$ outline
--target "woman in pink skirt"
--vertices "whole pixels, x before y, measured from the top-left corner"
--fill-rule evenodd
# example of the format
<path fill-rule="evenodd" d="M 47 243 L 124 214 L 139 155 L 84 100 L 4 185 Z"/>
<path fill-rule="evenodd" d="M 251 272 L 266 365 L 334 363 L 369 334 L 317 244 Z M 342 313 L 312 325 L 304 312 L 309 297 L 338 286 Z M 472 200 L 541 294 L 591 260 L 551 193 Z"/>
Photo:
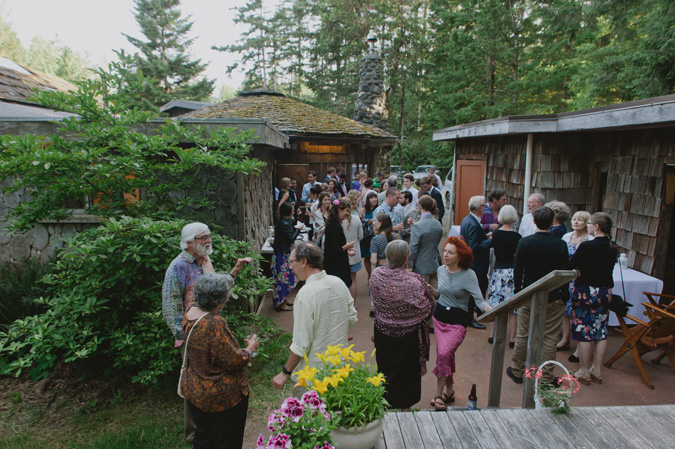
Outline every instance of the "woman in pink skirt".
<path fill-rule="evenodd" d="M 456 237 L 449 237 L 446 242 L 443 255 L 444 264 L 438 268 L 438 290 L 432 289 L 432 295 L 438 300 L 433 316 L 437 353 L 437 362 L 433 372 L 437 379 L 437 392 L 430 404 L 438 411 L 446 410 L 448 404 L 455 401 L 454 381 L 453 376 L 455 372 L 455 353 L 466 336 L 467 325 L 471 323 L 472 315 L 469 311 L 469 302 L 472 297 L 478 308 L 486 312 L 493 308 L 482 297 L 476 274 L 470 268 L 473 263 L 473 253 L 467 244 L 462 240 Z"/>

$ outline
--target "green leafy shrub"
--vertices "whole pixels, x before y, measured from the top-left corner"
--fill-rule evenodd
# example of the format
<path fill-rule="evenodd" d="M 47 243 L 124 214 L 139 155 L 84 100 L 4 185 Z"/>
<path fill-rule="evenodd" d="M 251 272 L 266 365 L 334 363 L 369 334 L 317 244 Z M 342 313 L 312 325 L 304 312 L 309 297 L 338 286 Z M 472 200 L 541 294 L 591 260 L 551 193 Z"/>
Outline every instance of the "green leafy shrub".
<path fill-rule="evenodd" d="M 173 372 L 179 364 L 171 334 L 161 315 L 161 288 L 166 268 L 180 251 L 179 242 L 180 232 L 186 221 L 159 221 L 123 217 L 76 235 L 56 257 L 53 272 L 45 276 L 49 296 L 37 300 L 44 308 L 44 313 L 15 321 L 6 332 L 0 334 L 0 373 L 18 375 L 27 371 L 34 378 L 46 378 L 55 361 L 60 358 L 69 363 L 78 361 L 105 374 L 112 371 L 129 371 L 134 381 L 150 384 L 156 383 L 163 375 Z M 258 261 L 260 256 L 252 252 L 248 244 L 230 240 L 213 232 L 214 262 L 215 271 L 226 272 L 234 265 L 237 257 L 251 256 Z M 247 301 L 250 296 L 260 294 L 269 288 L 270 281 L 262 277 L 254 266 L 249 266 L 236 277 L 237 294 L 240 301 Z"/>
<path fill-rule="evenodd" d="M 17 319 L 38 313 L 41 307 L 34 300 L 46 293 L 46 285 L 41 282 L 41 278 L 50 271 L 49 265 L 32 258 L 22 263 L 6 263 L 0 265 L 0 327 L 4 327 Z"/>

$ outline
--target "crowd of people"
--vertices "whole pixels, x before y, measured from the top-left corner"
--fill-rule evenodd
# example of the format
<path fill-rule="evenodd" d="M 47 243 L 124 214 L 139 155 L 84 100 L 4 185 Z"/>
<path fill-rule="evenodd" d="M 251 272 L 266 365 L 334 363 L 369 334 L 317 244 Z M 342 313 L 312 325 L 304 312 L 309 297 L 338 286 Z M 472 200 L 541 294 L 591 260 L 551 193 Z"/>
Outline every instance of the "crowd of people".
<path fill-rule="evenodd" d="M 611 240 L 612 220 L 608 214 L 577 211 L 571 218 L 572 232 L 566 230 L 570 209 L 561 201 L 545 202 L 542 194 L 532 194 L 527 201 L 528 212 L 519 223 L 516 209 L 507 203 L 507 192 L 496 188 L 486 196 L 473 196 L 469 202 L 469 214 L 462 220 L 459 236 L 442 237 L 443 206 L 433 175 L 421 178 L 418 191 L 412 175 L 404 175 L 401 191 L 397 177 L 370 179 L 365 172 L 357 174 L 349 187 L 338 169 L 331 169 L 322 184 L 311 171 L 300 195 L 294 192 L 294 179 L 283 178 L 279 185 L 272 264 L 274 309 L 293 312 L 293 338 L 286 363 L 272 382 L 281 389 L 296 371 L 318 364 L 310 354 L 324 352 L 328 345 L 348 344 L 350 327 L 358 320 L 355 307 L 357 272 L 366 268 L 378 368 L 386 377 L 386 399 L 392 407 L 406 411 L 421 400 L 421 378 L 426 374 L 433 332 L 436 344 L 436 363 L 432 371 L 438 384 L 430 405 L 436 410 L 445 410 L 455 399 L 456 352 L 467 335 L 467 327 L 484 328 L 473 315 L 488 312 L 555 269 L 576 269 L 578 279 L 550 293 L 546 309 L 543 360 L 555 360 L 557 351 L 570 350 L 570 340 L 577 341 L 576 352 L 568 358 L 581 364 L 574 374 L 582 384 L 603 383 L 602 366 L 607 345 L 607 327 L 617 249 Z M 197 448 L 219 442 L 236 446 L 241 441 L 249 398 L 245 367 L 260 343 L 255 334 L 246 339 L 246 348 L 240 348 L 219 313 L 227 299 L 237 273 L 250 259 L 240 259 L 229 274 L 214 274 L 209 258 L 212 251 L 209 228 L 199 222 L 185 226 L 180 240 L 183 250 L 168 268 L 163 290 L 163 313 L 185 362 L 180 383 L 185 400 L 185 435 Z M 507 374 L 515 383 L 523 383 L 531 305 L 519 307 L 508 319 L 510 347 L 514 349 Z M 552 369 L 545 369 L 541 381 L 557 384 Z M 304 282 L 292 302 L 288 300 L 298 281 Z M 296 241 L 301 232 L 307 232 L 310 241 Z M 487 342 L 494 344 L 492 327 Z"/>

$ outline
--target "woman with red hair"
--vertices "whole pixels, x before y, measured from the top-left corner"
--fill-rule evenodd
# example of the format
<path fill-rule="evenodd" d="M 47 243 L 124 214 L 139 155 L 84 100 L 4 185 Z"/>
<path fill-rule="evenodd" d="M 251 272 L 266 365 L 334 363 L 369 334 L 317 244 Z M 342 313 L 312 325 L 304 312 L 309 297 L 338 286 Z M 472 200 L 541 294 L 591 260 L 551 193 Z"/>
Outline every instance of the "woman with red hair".
<path fill-rule="evenodd" d="M 491 310 L 491 306 L 485 301 L 481 293 L 476 274 L 470 268 L 473 263 L 473 254 L 469 246 L 462 240 L 456 237 L 449 237 L 446 242 L 443 255 L 443 265 L 438 268 L 438 290 L 432 289 L 432 294 L 437 301 L 433 317 L 436 341 L 437 355 L 437 362 L 433 372 L 437 379 L 437 392 L 430 404 L 438 411 L 446 410 L 447 404 L 455 401 L 454 381 L 453 376 L 455 372 L 455 353 L 466 336 L 467 326 L 472 321 L 472 314 L 468 309 L 469 302 L 472 297 L 476 305 L 485 312 Z"/>

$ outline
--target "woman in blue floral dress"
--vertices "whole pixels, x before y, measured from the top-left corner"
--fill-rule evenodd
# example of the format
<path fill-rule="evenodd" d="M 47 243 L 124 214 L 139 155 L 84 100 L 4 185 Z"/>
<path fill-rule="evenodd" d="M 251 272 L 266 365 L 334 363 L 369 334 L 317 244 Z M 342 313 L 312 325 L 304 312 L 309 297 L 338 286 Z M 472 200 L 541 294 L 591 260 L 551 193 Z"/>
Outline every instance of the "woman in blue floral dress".
<path fill-rule="evenodd" d="M 589 212 L 583 211 L 578 211 L 572 216 L 571 221 L 573 231 L 565 234 L 562 238 L 567 243 L 569 258 L 571 259 L 580 244 L 592 238 L 588 232 L 588 223 L 591 216 Z M 569 282 L 569 289 L 570 299 L 568 299 L 563 319 L 562 337 L 561 341 L 557 344 L 557 351 L 570 350 L 570 337 L 571 325 L 570 321 L 571 309 L 571 300 L 575 280 Z M 568 360 L 579 362 L 576 353 Z"/>
<path fill-rule="evenodd" d="M 273 247 L 274 252 L 271 269 L 274 284 L 273 295 L 273 303 L 275 310 L 288 311 L 293 310 L 292 304 L 287 303 L 286 298 L 296 286 L 296 280 L 289 266 L 289 258 L 292 245 L 301 230 L 293 227 L 292 214 L 293 216 L 293 207 L 287 203 L 282 203 L 279 208 L 281 217 L 277 222 L 275 229 L 275 235 Z"/>
<path fill-rule="evenodd" d="M 610 239 L 612 224 L 611 217 L 606 213 L 600 212 L 592 215 L 588 226 L 589 232 L 595 238 L 580 244 L 570 262 L 571 267 L 576 270 L 579 276 L 576 280 L 571 302 L 571 337 L 578 342 L 580 369 L 575 374 L 578 380 L 586 385 L 593 381 L 601 384 L 603 379 L 601 370 L 607 346 L 607 327 L 609 315 L 609 304 L 611 300 L 611 289 L 614 285 L 612 273 L 617 256 L 617 247 Z"/>
<path fill-rule="evenodd" d="M 521 238 L 520 234 L 514 231 L 512 225 L 518 222 L 517 210 L 512 206 L 506 205 L 500 209 L 497 220 L 504 226 L 492 232 L 491 245 L 494 251 L 496 261 L 492 274 L 488 299 L 489 305 L 494 308 L 514 295 L 514 265 L 516 248 Z M 512 349 L 515 345 L 517 315 L 514 313 L 509 315 L 508 324 L 510 328 L 510 338 L 509 345 Z M 494 334 L 494 323 L 490 323 L 490 336 L 487 341 L 492 345 Z"/>

